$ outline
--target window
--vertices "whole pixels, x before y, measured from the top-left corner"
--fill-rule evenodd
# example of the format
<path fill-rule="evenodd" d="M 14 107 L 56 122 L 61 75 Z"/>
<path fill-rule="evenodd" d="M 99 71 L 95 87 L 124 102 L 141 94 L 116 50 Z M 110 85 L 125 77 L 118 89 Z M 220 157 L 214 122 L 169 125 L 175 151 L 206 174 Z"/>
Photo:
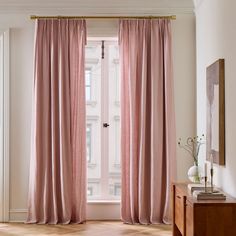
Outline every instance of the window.
<path fill-rule="evenodd" d="M 116 184 L 115 183 L 114 190 L 114 195 L 116 196 L 120 196 L 121 194 L 121 187 L 120 183 Z"/>
<path fill-rule="evenodd" d="M 92 41 L 88 41 L 86 48 L 86 65 L 85 69 L 86 83 L 86 102 L 87 136 L 87 173 L 88 179 L 87 186 L 87 192 L 88 200 L 111 200 L 120 199 L 121 185 L 120 151 L 120 98 L 119 93 L 120 85 L 119 64 L 118 41 Z M 103 126 L 106 122 L 109 126 Z M 101 57 L 103 53 L 104 58 Z"/>
<path fill-rule="evenodd" d="M 92 151 L 91 142 L 91 126 L 92 128 L 91 124 L 87 124 L 86 131 L 86 148 L 87 162 L 90 163 L 91 163 L 91 156 L 92 158 L 91 149 Z"/>
<path fill-rule="evenodd" d="M 87 189 L 87 194 L 88 196 L 92 196 L 93 194 L 93 189 L 90 185 Z"/>
<path fill-rule="evenodd" d="M 85 78 L 86 94 L 86 101 L 90 101 L 91 99 L 91 78 L 92 74 L 91 73 L 91 69 L 87 69 L 89 68 L 85 69 Z"/>

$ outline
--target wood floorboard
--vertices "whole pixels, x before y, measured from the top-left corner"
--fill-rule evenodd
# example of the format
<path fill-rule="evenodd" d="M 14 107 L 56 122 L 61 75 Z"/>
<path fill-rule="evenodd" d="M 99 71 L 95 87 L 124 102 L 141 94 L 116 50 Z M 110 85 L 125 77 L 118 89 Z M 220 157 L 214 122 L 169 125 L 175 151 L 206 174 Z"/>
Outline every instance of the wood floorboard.
<path fill-rule="evenodd" d="M 133 236 L 139 236 L 143 235 L 150 236 L 172 236 L 171 230 L 171 226 L 165 225 L 147 225 L 149 226 L 141 225 L 130 225 L 124 224 L 119 221 L 89 221 L 84 224 L 75 225 L 71 224 L 69 225 L 41 225 L 17 223 L 0 223 L 0 236 L 13 236 L 17 235 L 22 236 L 26 235 L 29 236 L 38 236 L 49 235 L 53 236 L 60 235 L 67 235 L 96 236 L 118 236 L 122 235 Z"/>

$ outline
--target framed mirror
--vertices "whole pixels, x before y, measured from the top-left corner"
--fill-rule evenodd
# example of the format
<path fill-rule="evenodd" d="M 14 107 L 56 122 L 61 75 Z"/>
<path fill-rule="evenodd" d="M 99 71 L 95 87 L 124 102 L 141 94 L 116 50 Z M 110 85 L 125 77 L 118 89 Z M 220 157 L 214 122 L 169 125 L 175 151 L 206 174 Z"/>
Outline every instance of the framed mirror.
<path fill-rule="evenodd" d="M 214 163 L 221 165 L 225 165 L 225 77 L 225 64 L 224 59 L 220 59 L 207 67 L 206 71 L 207 101 L 207 126 L 206 141 L 207 157 L 206 159 L 210 161 L 211 154 L 212 155 Z"/>

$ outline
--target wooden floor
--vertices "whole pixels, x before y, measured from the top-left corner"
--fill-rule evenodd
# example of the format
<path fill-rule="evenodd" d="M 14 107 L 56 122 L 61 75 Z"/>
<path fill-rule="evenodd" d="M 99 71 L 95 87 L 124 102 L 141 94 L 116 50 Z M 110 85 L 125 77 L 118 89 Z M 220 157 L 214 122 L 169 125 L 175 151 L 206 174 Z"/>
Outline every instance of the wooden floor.
<path fill-rule="evenodd" d="M 171 226 L 163 225 L 151 225 L 147 226 L 139 225 L 130 225 L 124 224 L 118 221 L 88 221 L 87 223 L 79 225 L 32 225 L 17 223 L 0 223 L 0 236 L 9 236 L 18 235 L 22 236 L 25 235 L 30 236 L 36 235 L 40 236 L 47 235 L 79 235 L 83 236 L 87 235 L 92 236 L 116 236 L 121 235 L 134 236 L 145 235 L 152 236 L 150 235 L 161 236 L 171 236 Z"/>

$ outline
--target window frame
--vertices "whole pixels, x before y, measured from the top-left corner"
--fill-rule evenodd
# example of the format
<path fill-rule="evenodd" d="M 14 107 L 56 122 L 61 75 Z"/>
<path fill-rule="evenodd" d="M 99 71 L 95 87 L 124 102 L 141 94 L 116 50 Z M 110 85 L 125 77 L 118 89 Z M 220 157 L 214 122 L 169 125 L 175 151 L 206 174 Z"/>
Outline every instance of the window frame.
<path fill-rule="evenodd" d="M 117 196 L 110 195 L 109 191 L 110 187 L 109 184 L 110 180 L 109 171 L 109 162 L 108 157 L 109 153 L 107 147 L 109 143 L 108 136 L 108 129 L 101 128 L 101 167 L 100 174 L 101 172 L 100 180 L 101 194 L 99 197 L 95 197 L 87 196 L 88 202 L 101 202 L 99 201 L 106 202 L 112 202 L 110 201 L 119 202 L 121 197 L 121 196 L 117 197 Z M 106 55 L 108 55 L 108 48 L 110 44 L 118 46 L 118 40 L 105 41 L 105 46 L 104 51 L 105 53 L 105 58 L 101 60 L 101 98 L 100 96 L 101 102 L 101 126 L 104 121 L 109 120 L 109 102 L 107 98 L 109 98 L 109 79 L 108 77 L 109 59 Z M 94 45 L 101 45 L 101 40 L 88 40 L 89 47 L 92 47 Z M 85 58 L 86 62 L 88 62 L 85 69 L 91 68 L 87 65 L 90 65 L 89 61 L 95 60 L 96 59 Z M 86 105 L 90 105 L 88 102 L 88 100 Z M 89 121 L 87 118 L 87 124 Z M 88 163 L 88 167 L 91 165 Z M 96 103 L 96 99 L 94 102 Z M 89 182 L 86 183 L 89 184 Z"/>

